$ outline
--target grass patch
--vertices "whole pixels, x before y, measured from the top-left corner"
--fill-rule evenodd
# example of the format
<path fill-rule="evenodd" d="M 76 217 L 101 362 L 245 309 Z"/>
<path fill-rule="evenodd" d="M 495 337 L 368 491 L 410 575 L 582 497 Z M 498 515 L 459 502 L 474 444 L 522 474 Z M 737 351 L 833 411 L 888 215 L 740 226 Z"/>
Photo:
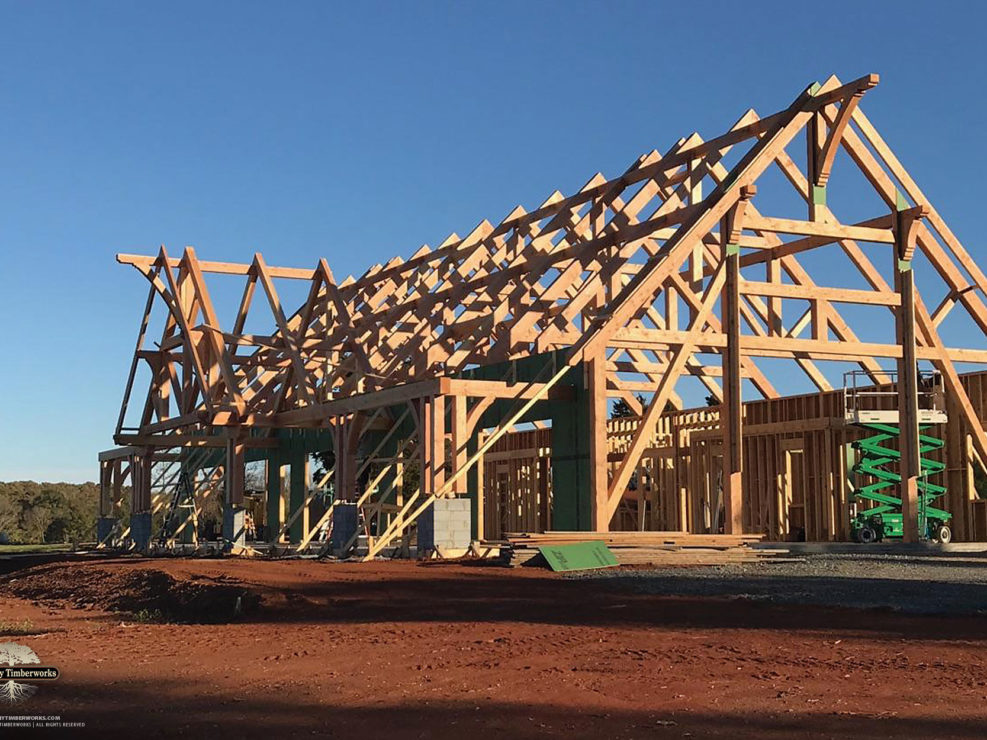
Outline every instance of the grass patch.
<path fill-rule="evenodd" d="M 12 621 L 0 621 L 0 636 L 19 636 L 37 634 L 42 631 L 36 628 L 29 618 L 20 622 Z"/>
<path fill-rule="evenodd" d="M 67 552 L 72 550 L 71 544 L 9 544 L 7 545 L 0 545 L 0 555 L 5 554 L 20 554 L 35 553 L 56 552 L 63 551 Z"/>
<path fill-rule="evenodd" d="M 44 628 L 36 627 L 30 619 L 25 619 L 22 621 L 0 621 L 0 637 L 11 637 L 46 634 L 56 632 L 65 632 L 65 628 Z"/>
<path fill-rule="evenodd" d="M 158 609 L 148 609 L 144 608 L 134 613 L 134 621 L 138 623 L 157 623 L 163 621 L 163 613 Z"/>

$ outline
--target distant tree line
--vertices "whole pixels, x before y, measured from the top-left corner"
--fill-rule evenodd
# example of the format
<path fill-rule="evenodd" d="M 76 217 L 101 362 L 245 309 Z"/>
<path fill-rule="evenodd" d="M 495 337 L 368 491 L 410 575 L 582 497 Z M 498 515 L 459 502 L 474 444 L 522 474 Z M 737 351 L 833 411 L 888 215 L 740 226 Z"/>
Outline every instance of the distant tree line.
<path fill-rule="evenodd" d="M 0 482 L 0 543 L 6 541 L 13 544 L 64 543 L 93 541 L 95 537 L 99 488 L 96 483 L 42 483 L 31 481 Z"/>

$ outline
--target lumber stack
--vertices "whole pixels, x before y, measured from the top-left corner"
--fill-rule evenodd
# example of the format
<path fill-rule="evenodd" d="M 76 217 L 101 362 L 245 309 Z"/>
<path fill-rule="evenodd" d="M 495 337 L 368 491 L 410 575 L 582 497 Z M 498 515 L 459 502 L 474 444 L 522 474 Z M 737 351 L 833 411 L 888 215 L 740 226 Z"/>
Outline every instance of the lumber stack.
<path fill-rule="evenodd" d="M 764 558 L 785 554 L 784 550 L 754 550 L 750 545 L 764 538 L 760 535 L 693 534 L 677 532 L 634 531 L 594 532 L 551 531 L 542 533 L 506 533 L 508 560 L 512 566 L 525 564 L 538 556 L 540 547 L 591 541 L 603 541 L 612 551 L 621 565 L 687 566 L 696 565 L 719 565 L 756 562 Z"/>

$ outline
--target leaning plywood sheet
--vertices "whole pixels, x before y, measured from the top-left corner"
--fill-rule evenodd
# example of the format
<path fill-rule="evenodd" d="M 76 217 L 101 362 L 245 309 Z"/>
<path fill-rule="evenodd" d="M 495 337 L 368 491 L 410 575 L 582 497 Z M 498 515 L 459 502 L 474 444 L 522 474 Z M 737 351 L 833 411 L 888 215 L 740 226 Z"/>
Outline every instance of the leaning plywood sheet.
<path fill-rule="evenodd" d="M 538 549 L 553 571 L 573 571 L 615 567 L 619 565 L 618 560 L 604 543 L 596 541 L 589 541 L 560 545 L 542 546 Z"/>

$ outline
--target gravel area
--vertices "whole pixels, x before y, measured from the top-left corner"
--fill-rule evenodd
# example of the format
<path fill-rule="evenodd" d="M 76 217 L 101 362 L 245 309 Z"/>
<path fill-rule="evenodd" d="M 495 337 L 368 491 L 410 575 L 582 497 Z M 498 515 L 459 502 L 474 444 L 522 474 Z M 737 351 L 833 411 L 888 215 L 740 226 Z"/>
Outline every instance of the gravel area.
<path fill-rule="evenodd" d="M 987 558 L 941 554 L 933 556 L 909 555 L 841 555 L 825 554 L 726 566 L 664 567 L 595 571 L 569 577 L 612 579 L 617 586 L 637 592 L 681 596 L 707 596 L 757 600 L 786 604 L 807 604 L 868 609 L 885 609 L 920 614 L 987 615 Z"/>

